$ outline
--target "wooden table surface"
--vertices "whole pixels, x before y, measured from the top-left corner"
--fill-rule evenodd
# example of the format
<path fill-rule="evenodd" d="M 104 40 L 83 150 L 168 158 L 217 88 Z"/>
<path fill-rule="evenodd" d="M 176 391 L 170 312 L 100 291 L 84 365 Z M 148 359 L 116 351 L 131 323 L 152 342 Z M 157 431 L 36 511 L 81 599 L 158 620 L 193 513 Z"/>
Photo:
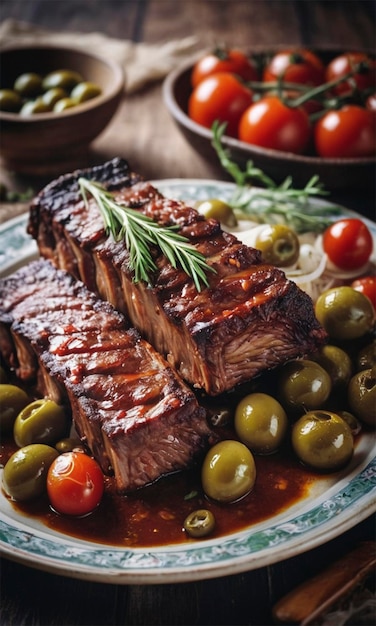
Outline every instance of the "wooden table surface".
<path fill-rule="evenodd" d="M 229 625 L 244 624 L 259 626 L 272 624 L 271 607 L 279 598 L 361 540 L 375 538 L 374 517 L 358 523 L 354 518 L 354 527 L 343 535 L 312 550 L 274 565 L 225 578 L 179 584 L 139 586 L 120 586 L 75 580 L 36 570 L 2 558 L 1 593 L 1 622 L 4 626 L 33 625 L 176 625 Z M 373 1 L 233 0 L 222 1 L 189 0 L 1 0 L 0 17 L 26 21 L 42 27 L 63 31 L 101 31 L 109 36 L 141 42 L 158 43 L 195 34 L 202 49 L 223 41 L 240 46 L 272 47 L 278 44 L 301 44 L 315 47 L 336 46 L 349 49 L 360 47 L 373 48 L 375 41 L 375 5 Z M 207 163 L 186 143 L 171 119 L 162 99 L 161 83 L 158 82 L 125 99 L 111 124 L 92 146 L 90 157 L 92 163 L 123 155 L 134 169 L 146 178 L 220 178 L 217 165 Z M 374 190 L 371 184 L 367 189 L 332 192 L 330 197 L 372 218 L 375 210 Z M 2 170 L 0 179 L 19 191 L 31 187 L 36 191 L 47 181 L 20 177 Z M 23 203 L 1 203 L 0 222 L 27 210 Z"/>

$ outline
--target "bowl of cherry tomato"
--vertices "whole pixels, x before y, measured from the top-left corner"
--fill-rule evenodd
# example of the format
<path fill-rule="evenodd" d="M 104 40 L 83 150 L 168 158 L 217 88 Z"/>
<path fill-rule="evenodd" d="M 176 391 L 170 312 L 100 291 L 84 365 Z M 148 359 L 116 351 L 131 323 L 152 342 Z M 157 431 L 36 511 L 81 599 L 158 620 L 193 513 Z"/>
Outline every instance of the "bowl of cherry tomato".
<path fill-rule="evenodd" d="M 192 147 L 211 163 L 216 164 L 216 152 L 213 146 L 213 123 L 218 122 L 226 127 L 221 141 L 235 162 L 244 167 L 249 160 L 278 182 L 291 175 L 295 183 L 305 184 L 316 174 L 328 189 L 367 186 L 372 184 L 376 163 L 376 60 L 369 51 L 312 50 L 292 48 L 250 54 L 230 48 L 202 53 L 196 60 L 173 71 L 164 81 L 164 101 L 172 117 Z"/>

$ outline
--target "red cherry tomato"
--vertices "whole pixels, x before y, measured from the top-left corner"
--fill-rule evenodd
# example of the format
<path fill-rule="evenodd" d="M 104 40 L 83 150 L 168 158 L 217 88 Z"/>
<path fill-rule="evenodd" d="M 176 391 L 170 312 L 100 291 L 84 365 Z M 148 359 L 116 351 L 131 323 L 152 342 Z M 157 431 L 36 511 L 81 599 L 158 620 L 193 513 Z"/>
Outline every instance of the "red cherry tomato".
<path fill-rule="evenodd" d="M 204 78 L 219 72 L 226 72 L 234 74 L 246 81 L 254 81 L 258 80 L 258 73 L 256 67 L 251 60 L 241 51 L 234 49 L 218 49 L 212 53 L 204 56 L 197 61 L 192 69 L 191 80 L 192 87 L 196 87 Z"/>
<path fill-rule="evenodd" d="M 364 222 L 357 218 L 343 218 L 330 225 L 323 233 L 323 248 L 329 259 L 334 265 L 343 270 L 355 270 L 364 266 L 370 258 L 373 248 L 373 239 L 370 231 Z"/>
<path fill-rule="evenodd" d="M 362 107 L 355 105 L 346 105 L 342 109 L 328 111 L 316 124 L 314 130 L 314 141 L 317 154 L 322 157 L 333 158 L 352 158 L 372 156 L 376 153 L 376 117 L 372 112 Z"/>
<path fill-rule="evenodd" d="M 104 489 L 104 478 L 101 470 L 98 464 L 95 460 L 84 453 L 72 451 L 59 455 L 50 466 L 47 476 L 47 491 L 50 502 L 53 507 L 58 513 L 75 516 L 83 516 L 93 511 L 97 506 L 101 500 Z"/>
<path fill-rule="evenodd" d="M 311 51 L 304 49 L 286 49 L 275 54 L 265 68 L 263 74 L 263 80 L 266 82 L 275 81 L 280 77 L 286 82 L 316 86 L 324 82 L 325 67 L 319 57 Z"/>
<path fill-rule="evenodd" d="M 365 276 L 355 280 L 352 282 L 351 287 L 367 296 L 371 301 L 376 310 L 376 276 L 369 276 Z"/>
<path fill-rule="evenodd" d="M 370 58 L 367 54 L 358 52 L 351 52 L 342 54 L 333 59 L 327 66 L 325 74 L 325 82 L 335 80 L 344 76 L 351 71 L 355 71 L 353 77 L 339 83 L 333 90 L 338 94 L 351 93 L 354 89 L 354 82 L 359 90 L 369 89 L 376 87 L 376 63 L 374 59 Z"/>
<path fill-rule="evenodd" d="M 222 72 L 208 77 L 201 82 L 192 92 L 188 102 L 188 114 L 192 120 L 210 129 L 215 120 L 222 122 L 227 122 L 226 135 L 237 136 L 238 124 L 241 116 L 244 111 L 252 102 L 252 92 L 248 89 L 232 74 Z"/>
<path fill-rule="evenodd" d="M 283 104 L 277 96 L 267 96 L 252 105 L 243 113 L 239 125 L 239 140 L 267 148 L 299 154 L 304 152 L 308 144 L 311 133 L 309 119 L 306 111 L 301 108 L 291 108 Z"/>

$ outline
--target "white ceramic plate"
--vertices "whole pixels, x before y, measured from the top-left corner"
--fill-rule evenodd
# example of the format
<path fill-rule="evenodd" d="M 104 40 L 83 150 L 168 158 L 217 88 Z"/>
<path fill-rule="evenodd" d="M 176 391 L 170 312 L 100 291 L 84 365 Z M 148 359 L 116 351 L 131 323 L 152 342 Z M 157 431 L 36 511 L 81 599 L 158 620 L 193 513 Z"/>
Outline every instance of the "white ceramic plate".
<path fill-rule="evenodd" d="M 317 481 L 308 496 L 280 514 L 239 532 L 213 540 L 203 540 L 176 545 L 138 549 L 117 547 L 80 540 L 53 531 L 37 520 L 18 513 L 4 496 L 0 493 L 0 551 L 4 556 L 41 569 L 73 577 L 117 584 L 154 584 L 189 581 L 229 575 L 265 566 L 305 552 L 338 536 L 376 511 L 376 450 L 374 433 L 368 433 L 361 437 L 350 466 L 330 478 Z M 6 275 L 37 256 L 36 244 L 26 234 L 27 215 L 23 215 L 0 226 L 0 275 Z M 153 182 L 164 195 L 178 199 L 193 200 L 220 197 L 225 200 L 230 198 L 234 188 L 231 183 L 196 180 L 166 180 Z M 376 232 L 376 225 L 366 220 L 374 236 Z M 343 215 L 355 215 L 344 208 Z"/>

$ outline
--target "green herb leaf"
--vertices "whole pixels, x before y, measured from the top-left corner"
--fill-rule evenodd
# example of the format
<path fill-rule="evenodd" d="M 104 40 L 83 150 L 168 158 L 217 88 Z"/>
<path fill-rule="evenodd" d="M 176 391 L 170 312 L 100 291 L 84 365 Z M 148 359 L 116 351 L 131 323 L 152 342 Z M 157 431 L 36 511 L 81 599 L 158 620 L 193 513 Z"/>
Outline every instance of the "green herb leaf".
<path fill-rule="evenodd" d="M 201 291 L 202 285 L 208 286 L 207 271 L 215 272 L 215 269 L 208 265 L 205 257 L 191 244 L 187 238 L 176 232 L 180 228 L 176 225 L 168 226 L 162 226 L 149 217 L 133 209 L 115 201 L 112 194 L 99 184 L 81 177 L 78 181 L 81 193 L 86 204 L 88 204 L 88 195 L 92 196 L 96 202 L 104 222 L 106 233 L 112 235 L 115 241 L 124 240 L 129 253 L 129 265 L 134 274 L 134 282 L 142 281 L 150 282 L 150 274 L 157 269 L 150 250 L 151 245 L 157 246 L 174 268 L 181 267 L 185 273 L 193 279 L 197 291 Z"/>
<path fill-rule="evenodd" d="M 316 232 L 321 232 L 333 221 L 331 217 L 343 213 L 343 208 L 339 206 L 311 203 L 310 198 L 315 197 L 320 197 L 328 195 L 316 175 L 311 178 L 303 189 L 294 189 L 292 178 L 288 177 L 279 185 L 260 169 L 255 167 L 252 161 L 248 161 L 244 171 L 230 157 L 229 151 L 222 146 L 222 137 L 226 128 L 226 124 L 215 121 L 212 127 L 213 138 L 212 143 L 222 166 L 233 178 L 237 186 L 230 204 L 240 219 L 243 213 L 261 223 L 285 222 L 299 233 L 311 231 Z M 254 187 L 255 184 L 262 185 L 261 189 Z"/>

